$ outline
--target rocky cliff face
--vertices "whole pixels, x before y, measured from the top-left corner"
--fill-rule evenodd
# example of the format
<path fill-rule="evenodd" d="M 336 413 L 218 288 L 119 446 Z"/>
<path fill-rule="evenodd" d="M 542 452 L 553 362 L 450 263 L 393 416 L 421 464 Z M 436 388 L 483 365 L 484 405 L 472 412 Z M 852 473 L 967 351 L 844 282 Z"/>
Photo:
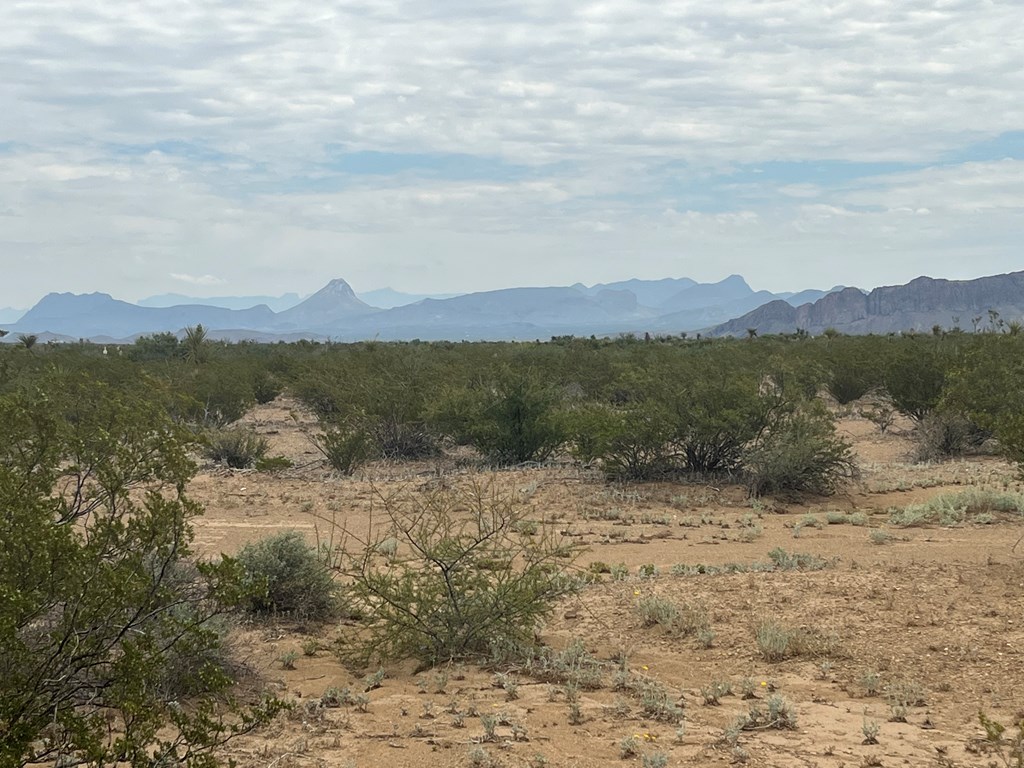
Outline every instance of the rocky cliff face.
<path fill-rule="evenodd" d="M 815 335 L 831 327 L 843 333 L 881 333 L 930 330 L 935 324 L 948 329 L 958 325 L 969 331 L 978 320 L 989 322 L 989 311 L 997 312 L 1003 321 L 1024 320 L 1024 271 L 966 281 L 954 281 L 920 277 L 904 285 L 879 287 L 866 294 L 857 289 L 849 288 L 828 295 L 813 303 L 794 308 L 782 301 L 771 302 L 740 317 L 710 329 L 707 333 L 714 336 L 743 335 L 752 327 L 761 334 L 791 333 L 801 328 Z"/>

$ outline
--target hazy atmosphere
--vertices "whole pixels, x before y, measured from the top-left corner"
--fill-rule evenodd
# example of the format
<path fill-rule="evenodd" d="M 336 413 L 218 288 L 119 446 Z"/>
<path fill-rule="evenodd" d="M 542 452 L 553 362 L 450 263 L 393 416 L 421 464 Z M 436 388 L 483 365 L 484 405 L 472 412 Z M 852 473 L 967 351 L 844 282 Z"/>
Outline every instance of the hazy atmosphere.
<path fill-rule="evenodd" d="M 1024 34 L 1018 1 L 736 2 L 386 2 L 267 3 L 30 0 L 0 4 L 0 275 L 0 307 L 28 307 L 48 291 L 103 291 L 128 300 L 169 291 L 198 295 L 308 293 L 341 276 L 361 292 L 385 286 L 420 293 L 677 276 L 713 281 L 740 272 L 755 288 L 775 291 L 905 282 L 918 275 L 964 279 L 1018 269 L 1024 218 Z"/>

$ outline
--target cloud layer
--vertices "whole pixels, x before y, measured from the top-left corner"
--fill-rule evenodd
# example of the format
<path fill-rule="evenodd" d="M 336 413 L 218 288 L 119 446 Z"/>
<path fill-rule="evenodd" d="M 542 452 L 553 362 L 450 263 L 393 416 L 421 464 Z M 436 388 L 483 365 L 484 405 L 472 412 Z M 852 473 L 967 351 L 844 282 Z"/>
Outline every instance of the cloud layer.
<path fill-rule="evenodd" d="M 962 278 L 1016 268 L 1024 220 L 1024 35 L 1018 2 L 993 0 L 758 0 L 662 2 L 325 2 L 270 0 L 266 3 L 27 0 L 0 5 L 0 109 L 0 304 L 32 302 L 45 290 L 106 290 L 130 298 L 165 290 L 170 276 L 221 277 L 240 292 L 309 291 L 338 275 L 364 290 L 388 284 L 407 290 L 470 290 L 501 286 L 685 275 L 707 280 L 740 271 L 758 287 L 777 289 L 903 281 L 920 273 Z"/>

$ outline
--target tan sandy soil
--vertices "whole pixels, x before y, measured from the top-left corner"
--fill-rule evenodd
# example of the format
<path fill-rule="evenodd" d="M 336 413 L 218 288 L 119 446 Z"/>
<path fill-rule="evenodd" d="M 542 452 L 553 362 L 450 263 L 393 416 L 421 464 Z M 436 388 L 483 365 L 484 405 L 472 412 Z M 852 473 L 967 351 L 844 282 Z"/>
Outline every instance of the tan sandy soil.
<path fill-rule="evenodd" d="M 411 767 L 470 766 L 472 749 L 483 749 L 495 766 L 572 766 L 641 765 L 642 754 L 666 753 L 669 766 L 748 764 L 754 766 L 986 766 L 992 758 L 975 753 L 979 708 L 1006 723 L 1024 711 L 1024 531 L 1021 518 L 999 517 L 993 524 L 899 529 L 889 525 L 887 510 L 970 487 L 1021 492 L 1014 468 L 995 458 L 980 458 L 933 465 L 910 464 L 910 424 L 898 424 L 885 436 L 864 418 L 844 418 L 839 429 L 853 441 L 863 473 L 842 495 L 799 502 L 749 500 L 740 486 L 669 483 L 615 486 L 568 463 L 490 473 L 462 459 L 371 467 L 354 478 L 339 477 L 324 466 L 310 440 L 316 421 L 293 402 L 282 400 L 257 409 L 243 420 L 271 439 L 271 453 L 286 455 L 296 467 L 275 474 L 204 467 L 189 490 L 207 509 L 196 525 L 198 546 L 204 552 L 236 552 L 243 544 L 285 529 L 301 530 L 312 542 L 329 540 L 331 519 L 362 530 L 379 494 L 480 477 L 517 492 L 538 519 L 553 520 L 559 532 L 587 548 L 578 563 L 626 564 L 629 578 L 613 582 L 608 574 L 560 606 L 542 632 L 543 642 L 560 649 L 577 639 L 608 666 L 601 689 L 581 692 L 582 723 L 572 725 L 562 688 L 519 674 L 518 698 L 510 700 L 491 672 L 469 664 L 416 673 L 411 663 L 389 665 L 382 687 L 370 691 L 365 713 L 351 706 L 323 710 L 314 704 L 327 688 L 348 686 L 358 694 L 368 670 L 347 670 L 329 648 L 353 629 L 343 623 L 307 635 L 289 624 L 243 627 L 235 642 L 275 692 L 297 703 L 295 711 L 259 733 L 235 741 L 226 752 L 242 766 Z M 836 642 L 824 655 L 767 663 L 759 654 L 752 630 L 764 618 L 819 632 Z M 752 681 L 760 701 L 776 690 L 796 707 L 797 729 L 742 732 L 736 749 L 722 742 L 723 730 L 752 704 L 739 696 L 744 678 Z M 652 594 L 709 611 L 712 647 L 641 624 L 636 601 Z M 679 736 L 677 723 L 646 720 L 636 697 L 613 689 L 617 660 L 623 658 L 630 673 L 663 683 L 684 708 L 685 731 Z M 827 558 L 824 571 L 673 575 L 673 565 L 766 563 L 773 547 Z M 920 686 L 922 705 L 911 707 L 905 722 L 893 722 L 885 690 L 901 683 Z M 715 706 L 704 706 L 701 688 L 725 680 L 734 690 Z M 863 512 L 867 525 L 826 524 L 828 511 Z M 480 714 L 500 714 L 496 741 L 484 742 Z M 632 734 L 638 737 L 639 755 L 623 760 L 618 744 Z M 864 722 L 879 724 L 878 745 L 864 745 Z M 294 670 L 285 670 L 278 659 L 290 650 L 299 652 Z M 656 565 L 658 576 L 639 579 L 641 564 Z M 877 676 L 881 693 L 869 695 L 864 682 Z M 301 651 L 310 638 L 320 646 L 313 656 Z M 887 543 L 874 543 L 871 533 L 890 533 Z"/>

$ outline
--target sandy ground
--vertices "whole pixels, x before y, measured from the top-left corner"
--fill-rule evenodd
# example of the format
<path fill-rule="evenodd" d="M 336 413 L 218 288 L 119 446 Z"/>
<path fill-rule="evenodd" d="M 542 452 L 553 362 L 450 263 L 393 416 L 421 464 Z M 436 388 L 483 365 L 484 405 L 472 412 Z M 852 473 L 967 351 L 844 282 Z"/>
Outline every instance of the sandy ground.
<path fill-rule="evenodd" d="M 365 707 L 320 708 L 315 702 L 332 686 L 362 692 L 367 670 L 347 670 L 329 648 L 353 628 L 342 623 L 307 634 L 287 624 L 241 627 L 234 642 L 274 691 L 298 704 L 292 713 L 259 733 L 234 741 L 225 753 L 243 766 L 554 766 L 655 765 L 663 753 L 669 766 L 746 764 L 754 766 L 986 766 L 996 758 L 977 751 L 979 709 L 1008 724 L 1024 707 L 1024 519 L 1001 517 L 983 526 L 893 528 L 887 510 L 967 488 L 1022 491 L 1013 467 L 990 457 L 923 466 L 910 463 L 909 424 L 897 424 L 885 435 L 864 418 L 844 418 L 839 428 L 853 441 L 863 472 L 842 495 L 795 503 L 749 500 L 741 487 L 672 483 L 615 486 L 569 463 L 491 473 L 459 460 L 373 466 L 351 479 L 329 472 L 310 441 L 316 421 L 294 403 L 280 400 L 255 411 L 242 420 L 269 437 L 272 453 L 290 457 L 295 468 L 272 474 L 204 467 L 189 490 L 207 509 L 195 527 L 201 551 L 235 553 L 243 544 L 285 529 L 300 530 L 313 542 L 330 540 L 330 520 L 364 528 L 379 493 L 481 479 L 517 493 L 536 516 L 585 549 L 578 563 L 626 564 L 630 576 L 617 582 L 608 575 L 560 605 L 541 633 L 545 643 L 557 649 L 578 641 L 607 667 L 600 689 L 581 691 L 574 719 L 563 687 L 520 674 L 515 699 L 495 682 L 494 673 L 469 664 L 418 673 L 410 663 L 389 666 L 381 686 L 368 692 Z M 707 610 L 713 641 L 643 626 L 635 606 L 650 594 Z M 766 618 L 829 638 L 830 646 L 821 653 L 769 663 L 759 655 L 753 629 Z M 822 570 L 679 575 L 680 566 L 766 563 L 773 548 L 822 556 L 831 564 Z M 722 735 L 737 717 L 775 692 L 795 707 L 796 729 L 744 731 L 732 742 Z M 653 720 L 644 714 L 639 697 L 615 688 L 615 670 L 661 683 L 685 712 L 681 723 Z M 904 722 L 893 721 L 890 692 L 915 691 Z M 862 525 L 826 523 L 828 512 L 863 512 Z M 701 690 L 719 682 L 732 686 L 716 705 L 706 704 Z M 481 714 L 498 717 L 493 739 L 486 740 Z M 622 740 L 636 738 L 635 754 L 622 757 Z M 294 669 L 284 669 L 280 657 L 298 651 Z M 878 727 L 877 744 L 865 744 L 865 728 Z M 654 564 L 657 576 L 640 578 L 642 564 Z"/>

